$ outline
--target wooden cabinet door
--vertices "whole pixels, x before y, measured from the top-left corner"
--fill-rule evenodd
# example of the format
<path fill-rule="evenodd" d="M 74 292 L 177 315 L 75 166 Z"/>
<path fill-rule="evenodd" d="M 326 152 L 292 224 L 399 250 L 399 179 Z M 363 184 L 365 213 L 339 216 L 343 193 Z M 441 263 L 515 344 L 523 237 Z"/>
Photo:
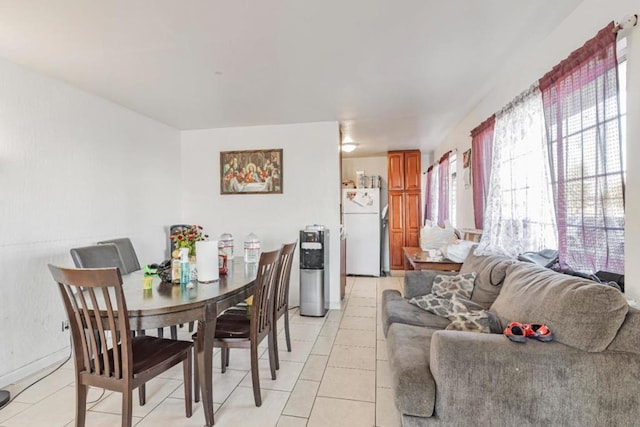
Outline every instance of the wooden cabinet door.
<path fill-rule="evenodd" d="M 405 165 L 403 152 L 395 152 L 391 151 L 393 152 L 388 152 L 388 174 L 387 178 L 388 182 L 388 190 L 391 191 L 404 190 L 404 169 Z"/>
<path fill-rule="evenodd" d="M 421 154 L 419 150 L 413 150 L 404 152 L 404 189 L 408 191 L 421 190 Z"/>
<path fill-rule="evenodd" d="M 389 231 L 390 257 L 390 269 L 395 270 L 400 270 L 404 269 L 404 262 L 403 253 L 402 249 L 404 240 L 404 232 L 394 232 L 390 230 Z"/>
<path fill-rule="evenodd" d="M 404 246 L 410 246 L 415 247 L 419 246 L 419 240 L 422 216 L 421 213 L 421 195 L 420 191 L 414 191 L 410 192 L 406 192 L 404 199 L 404 222 L 405 242 Z"/>
<path fill-rule="evenodd" d="M 388 215 L 390 268 L 393 269 L 403 269 L 403 258 L 402 247 L 404 244 L 404 229 L 403 231 L 404 213 L 403 192 L 390 191 L 388 195 L 388 202 L 389 206 Z"/>

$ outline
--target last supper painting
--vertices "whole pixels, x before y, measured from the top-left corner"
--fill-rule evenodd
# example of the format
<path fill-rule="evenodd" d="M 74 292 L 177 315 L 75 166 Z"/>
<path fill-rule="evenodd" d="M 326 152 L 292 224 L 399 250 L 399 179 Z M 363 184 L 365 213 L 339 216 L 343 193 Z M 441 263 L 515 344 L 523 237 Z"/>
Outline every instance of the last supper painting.
<path fill-rule="evenodd" d="M 221 194 L 267 194 L 282 193 L 283 184 L 282 171 L 282 165 L 283 149 L 266 149 L 262 150 L 229 151 L 220 153 Z"/>

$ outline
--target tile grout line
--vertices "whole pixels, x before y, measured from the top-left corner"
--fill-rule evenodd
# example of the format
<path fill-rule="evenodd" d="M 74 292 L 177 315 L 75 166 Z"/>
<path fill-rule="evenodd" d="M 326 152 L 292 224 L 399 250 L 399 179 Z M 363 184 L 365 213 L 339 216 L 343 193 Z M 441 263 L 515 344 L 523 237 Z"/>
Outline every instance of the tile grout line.
<path fill-rule="evenodd" d="M 245 374 L 231 391 L 220 405 L 219 409 L 221 409 L 223 405 L 227 402 L 233 393 L 239 388 L 241 383 L 244 381 L 247 376 L 251 374 L 251 369 L 249 369 Z M 294 308 L 294 310 L 293 314 L 295 315 L 295 313 L 299 312 L 299 308 Z M 268 352 L 268 348 L 267 347 L 266 352 Z M 260 357 L 258 357 L 258 360 L 260 360 Z M 261 387 L 261 393 L 263 389 Z M 282 416 L 282 413 L 279 415 Z M 290 396 L 291 392 L 289 392 Z M 215 412 L 214 410 L 214 414 L 215 416 Z M 276 326 L 277 328 L 277 323 Z M 286 407 L 286 402 L 285 405 Z"/>
<path fill-rule="evenodd" d="M 318 393 L 322 384 L 322 380 L 324 379 L 324 376 L 328 367 L 329 359 L 333 350 L 335 343 L 335 336 L 333 341 L 330 353 L 327 357 L 327 362 L 324 367 L 322 375 L 319 382 L 318 390 L 316 391 L 306 424 L 308 425 L 310 419 L 318 397 Z M 339 332 L 341 324 L 344 318 L 344 313 L 349 305 L 349 301 L 353 284 L 349 292 L 345 292 L 345 300 L 346 298 L 345 307 L 341 310 L 343 314 L 340 319 L 340 322 L 338 322 L 338 330 Z M 338 332 L 335 333 L 337 337 Z M 326 320 L 324 323 L 326 324 Z"/>
<path fill-rule="evenodd" d="M 279 416 L 280 419 L 283 416 L 290 416 L 292 415 L 287 415 L 283 413 L 290 399 L 293 392 L 301 379 L 300 378 L 305 367 L 307 362 L 308 362 L 314 347 L 320 337 L 320 333 L 323 327 L 327 324 L 328 320 L 328 316 L 327 314 L 321 325 L 321 327 L 316 338 L 313 342 L 313 344 L 309 353 L 307 356 L 302 368 L 295 382 L 293 389 L 289 393 L 288 397 Z M 305 425 L 308 424 L 308 421 L 314 406 L 318 391 L 316 391 L 316 395 L 314 397 L 314 401 L 312 405 L 309 413 L 309 417 L 305 418 L 306 422 Z M 303 418 L 305 417 L 297 417 L 299 418 Z M 321 380 L 318 382 L 321 383 Z M 325 367 L 326 370 L 326 364 Z M 324 377 L 324 371 L 323 374 Z"/>

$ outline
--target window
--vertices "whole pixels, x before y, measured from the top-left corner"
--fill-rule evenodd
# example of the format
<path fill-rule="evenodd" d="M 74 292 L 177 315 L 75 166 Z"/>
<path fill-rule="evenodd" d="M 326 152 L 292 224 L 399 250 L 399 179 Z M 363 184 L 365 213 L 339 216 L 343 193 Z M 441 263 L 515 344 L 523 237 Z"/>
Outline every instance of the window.
<path fill-rule="evenodd" d="M 554 199 L 558 230 L 558 245 L 561 266 L 593 273 L 600 270 L 624 273 L 624 191 L 625 169 L 624 127 L 626 118 L 626 101 L 623 97 L 626 75 L 626 64 L 619 68 L 616 59 L 616 49 L 624 46 L 625 42 L 617 43 L 610 24 L 540 80 L 542 92 L 552 177 L 551 182 L 554 192 Z"/>
<path fill-rule="evenodd" d="M 544 136 L 544 124 L 540 89 L 533 87 L 519 96 L 500 112 L 496 114 L 493 147 L 493 158 L 484 218 L 484 229 L 482 239 L 476 254 L 500 253 L 509 256 L 516 256 L 524 252 L 557 247 L 556 230 L 549 176 L 549 167 Z"/>
<path fill-rule="evenodd" d="M 624 235 L 625 219 L 624 206 L 626 167 L 626 39 L 616 41 L 615 24 L 611 23 L 539 80 L 539 90 L 535 87 L 525 92 L 496 115 L 491 158 L 492 165 L 484 221 L 484 232 L 478 253 L 500 252 L 513 255 L 526 251 L 558 247 L 561 267 L 591 273 L 601 270 L 624 274 Z M 472 139 L 483 129 L 481 124 L 472 133 Z M 552 233 L 557 234 L 557 245 L 551 238 Z"/>

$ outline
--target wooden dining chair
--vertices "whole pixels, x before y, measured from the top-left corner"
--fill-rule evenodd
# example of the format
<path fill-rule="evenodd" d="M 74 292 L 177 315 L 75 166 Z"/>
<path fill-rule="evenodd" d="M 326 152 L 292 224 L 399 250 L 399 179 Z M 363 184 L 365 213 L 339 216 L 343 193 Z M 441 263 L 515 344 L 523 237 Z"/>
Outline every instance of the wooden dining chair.
<path fill-rule="evenodd" d="M 221 348 L 221 369 L 224 374 L 228 365 L 229 353 L 231 348 L 250 348 L 251 372 L 255 405 L 260 407 L 262 403 L 259 378 L 258 353 L 258 347 L 261 341 L 266 337 L 268 338 L 268 345 L 270 369 L 272 379 L 276 379 L 275 359 L 272 330 L 273 326 L 273 301 L 276 284 L 277 269 L 280 250 L 261 254 L 256 278 L 254 282 L 253 304 L 250 309 L 250 316 L 225 315 L 223 312 L 217 319 L 213 346 Z M 199 402 L 199 384 L 196 367 L 194 399 Z M 192 336 L 197 342 L 197 333 Z M 198 351 L 196 343 L 196 352 Z"/>
<path fill-rule="evenodd" d="M 191 391 L 192 373 L 192 343 L 140 335 L 132 337 L 129 320 L 126 303 L 122 287 L 122 278 L 118 268 L 85 269 L 70 269 L 49 265 L 49 269 L 58 286 L 70 324 L 74 355 L 76 394 L 76 427 L 85 426 L 85 420 L 88 386 L 100 387 L 122 393 L 122 426 L 132 426 L 132 391 L 179 363 L 183 363 L 185 403 L 186 417 L 192 417 Z M 104 300 L 104 306 L 99 306 L 99 299 Z M 84 332 L 97 330 L 97 334 Z M 105 334 L 108 329 L 112 334 Z"/>
<path fill-rule="evenodd" d="M 288 307 L 289 293 L 290 275 L 294 253 L 297 245 L 297 241 L 292 243 L 282 245 L 278 262 L 278 268 L 276 276 L 276 286 L 273 301 L 273 326 L 272 330 L 273 334 L 274 349 L 276 366 L 277 371 L 279 367 L 278 343 L 277 339 L 277 321 L 285 315 L 284 326 L 287 349 L 291 353 L 291 343 L 290 336 Z M 224 312 L 228 319 L 232 316 L 241 317 L 248 317 L 248 307 L 245 303 L 241 303 Z"/>
<path fill-rule="evenodd" d="M 74 264 L 78 268 L 104 268 L 115 267 L 119 269 L 121 273 L 128 274 L 120 251 L 117 244 L 110 242 L 104 242 L 100 244 L 89 246 L 73 248 L 70 251 Z M 146 401 L 146 389 L 144 383 L 139 389 L 139 401 L 140 405 L 144 405 Z M 163 334 L 163 328 L 158 328 L 158 336 L 162 338 Z M 137 330 L 138 335 L 146 335 L 145 330 Z M 172 338 L 177 340 L 177 329 L 174 335 L 172 330 Z M 101 351 L 100 346 L 97 351 Z"/>

